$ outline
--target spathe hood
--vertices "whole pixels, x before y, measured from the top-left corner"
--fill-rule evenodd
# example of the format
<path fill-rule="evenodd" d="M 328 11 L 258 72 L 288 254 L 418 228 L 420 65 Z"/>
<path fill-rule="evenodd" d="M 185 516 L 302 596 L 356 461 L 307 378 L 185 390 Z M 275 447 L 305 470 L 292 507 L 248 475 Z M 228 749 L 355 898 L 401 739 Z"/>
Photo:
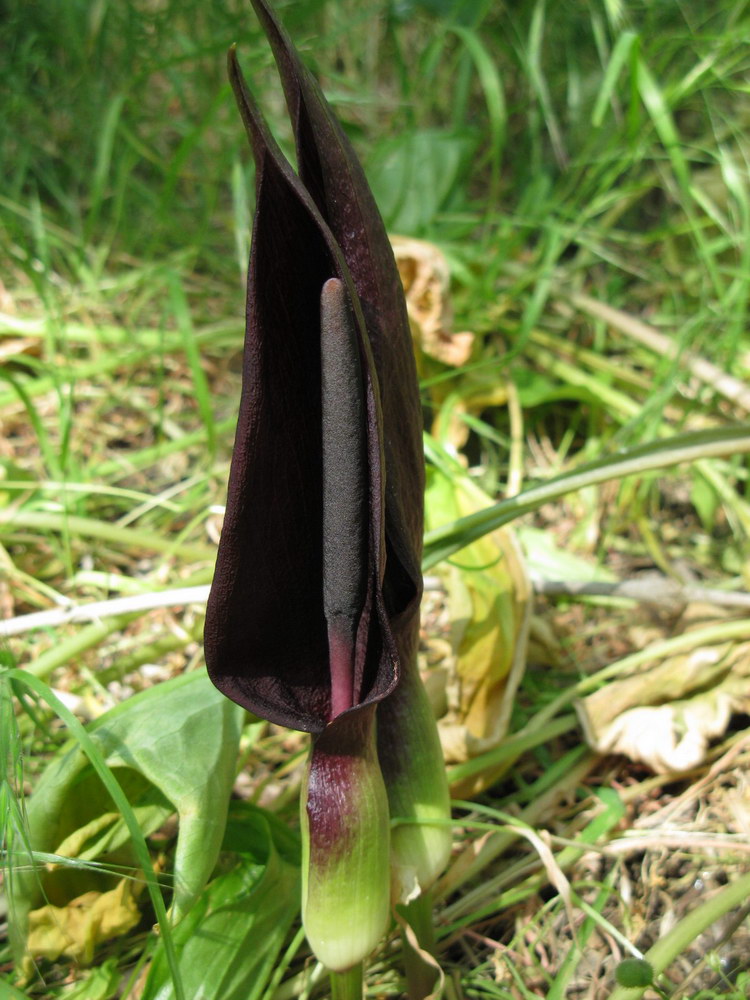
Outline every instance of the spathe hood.
<path fill-rule="evenodd" d="M 262 718 L 319 734 L 336 718 L 384 699 L 398 684 L 401 622 L 411 630 L 421 590 L 423 468 L 420 413 L 409 327 L 400 282 L 385 230 L 358 161 L 317 86 L 267 6 L 253 2 L 273 45 L 294 124 L 300 173 L 296 175 L 271 136 L 243 80 L 234 51 L 229 56 L 230 76 L 256 162 L 257 203 L 249 272 L 242 396 L 229 482 L 226 515 L 208 607 L 205 632 L 206 660 L 213 682 L 228 696 Z"/>

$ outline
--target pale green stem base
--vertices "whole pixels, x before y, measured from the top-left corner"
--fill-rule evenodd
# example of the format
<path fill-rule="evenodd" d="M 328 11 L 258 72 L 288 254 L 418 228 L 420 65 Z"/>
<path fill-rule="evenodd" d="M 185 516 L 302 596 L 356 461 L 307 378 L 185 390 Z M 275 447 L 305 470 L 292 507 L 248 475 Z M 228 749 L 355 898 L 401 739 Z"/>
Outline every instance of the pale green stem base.
<path fill-rule="evenodd" d="M 421 949 L 434 957 L 435 951 L 435 939 L 431 892 L 427 891 L 423 893 L 409 904 L 397 907 L 399 912 L 414 932 Z M 411 947 L 402 929 L 401 936 L 409 1000 L 422 1000 L 431 994 L 435 987 L 437 976 L 435 969 L 424 962 L 423 958 Z"/>
<path fill-rule="evenodd" d="M 331 996 L 332 1000 L 363 1000 L 363 965 L 361 963 L 344 972 L 330 972 Z"/>

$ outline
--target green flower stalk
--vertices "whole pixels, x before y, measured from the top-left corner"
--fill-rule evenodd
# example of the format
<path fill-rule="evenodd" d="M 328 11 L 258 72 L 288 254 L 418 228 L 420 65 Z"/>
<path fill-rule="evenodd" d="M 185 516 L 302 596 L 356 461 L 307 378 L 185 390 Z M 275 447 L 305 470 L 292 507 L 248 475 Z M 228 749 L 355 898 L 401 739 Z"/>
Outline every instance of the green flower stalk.
<path fill-rule="evenodd" d="M 364 959 L 388 927 L 391 867 L 396 901 L 414 897 L 439 875 L 450 849 L 447 784 L 437 732 L 416 667 L 421 581 L 424 477 L 419 396 L 404 296 L 385 228 L 354 152 L 317 85 L 264 0 L 252 1 L 274 51 L 294 129 L 299 173 L 295 173 L 275 143 L 246 86 L 232 50 L 228 70 L 255 159 L 257 198 L 249 272 L 242 395 L 228 488 L 227 508 L 205 627 L 206 662 L 213 682 L 230 698 L 263 718 L 313 734 L 302 813 L 305 852 L 303 918 L 313 951 L 331 970 L 348 970 Z M 389 833 L 391 816 L 405 821 Z"/>
<path fill-rule="evenodd" d="M 362 962 L 375 948 L 388 926 L 390 911 L 388 875 L 389 859 L 389 831 L 388 802 L 376 755 L 374 735 L 374 709 L 355 715 L 356 721 L 333 722 L 316 741 L 311 757 L 306 788 L 302 803 L 303 845 L 306 857 L 303 866 L 302 904 L 303 920 L 308 940 L 318 959 L 329 969 L 340 972 Z"/>
<path fill-rule="evenodd" d="M 451 852 L 450 799 L 441 746 L 431 706 L 417 670 L 416 655 L 411 659 L 402 659 L 402 676 L 397 690 L 378 707 L 378 755 L 387 791 L 391 816 L 399 821 L 391 831 L 392 872 L 391 877 L 393 902 L 409 903 L 428 890 L 446 867 Z M 391 736 L 398 733 L 398 741 Z"/>

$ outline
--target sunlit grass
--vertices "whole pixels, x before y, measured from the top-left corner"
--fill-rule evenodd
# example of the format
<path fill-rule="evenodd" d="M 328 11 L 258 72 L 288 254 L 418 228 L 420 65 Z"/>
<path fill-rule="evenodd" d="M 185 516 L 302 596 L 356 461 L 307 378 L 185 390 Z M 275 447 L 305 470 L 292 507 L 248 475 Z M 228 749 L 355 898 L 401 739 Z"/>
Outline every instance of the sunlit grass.
<path fill-rule="evenodd" d="M 615 573 L 648 569 L 747 590 L 750 541 L 746 449 L 748 420 L 750 216 L 746 38 L 750 21 L 743 4 L 643 4 L 618 0 L 569 5 L 433 0 L 368 5 L 324 1 L 280 4 L 279 10 L 355 142 L 391 231 L 433 241 L 452 267 L 452 328 L 477 334 L 472 358 L 458 370 L 426 358 L 422 388 L 428 424 L 427 460 L 476 482 L 498 505 L 428 537 L 429 571 L 472 538 L 532 513 L 556 546 Z M 224 53 L 237 41 L 259 98 L 286 152 L 291 147 L 270 55 L 246 3 L 13 3 L 5 10 L 0 55 L 1 131 L 0 274 L 0 608 L 3 617 L 133 593 L 204 583 L 210 580 L 237 407 L 246 262 L 253 205 L 252 173 L 225 82 Z M 505 774 L 469 817 L 458 811 L 456 839 L 468 867 L 447 875 L 437 923 L 455 997 L 593 996 L 583 956 L 647 936 L 636 902 L 622 902 L 631 874 L 621 857 L 593 872 L 577 867 L 584 848 L 606 852 L 617 810 L 596 791 L 612 781 L 627 808 L 664 793 L 665 779 L 597 760 L 579 745 L 570 703 L 634 661 L 628 621 L 611 606 L 589 605 L 590 624 L 571 602 L 559 616 L 538 616 L 568 630 L 522 685 L 509 741 L 454 774 Z M 0 747 L 9 772 L 0 792 L 5 851 L 24 852 L 24 799 L 67 734 L 91 750 L 80 716 L 95 715 L 144 684 L 201 666 L 201 610 L 193 606 L 31 632 L 10 640 L 18 672 L 2 680 Z M 250 794 L 291 824 L 298 747 L 255 726 L 243 735 L 242 758 L 259 772 Z M 311 991 L 304 944 L 297 937 L 268 979 L 265 1000 Z M 551 869 L 516 830 L 498 830 L 477 849 L 493 807 L 553 834 Z M 161 925 L 159 847 L 138 835 L 132 808 L 122 801 Z M 691 639 L 667 631 L 649 635 L 639 662 L 689 646 Z M 373 987 L 397 995 L 394 952 L 385 949 L 373 966 Z M 63 961 L 28 986 L 29 996 L 59 996 L 68 970 Z M 741 859 L 695 850 L 688 857 L 744 878 Z M 572 882 L 573 929 L 562 897 L 547 890 L 554 865 Z M 743 624 L 707 625 L 704 643 L 744 640 Z M 139 966 L 127 941 L 104 950 L 129 974 Z M 731 734 L 713 750 L 710 761 L 743 759 Z M 614 631 L 624 644 L 610 655 L 598 652 L 600 637 Z M 94 750 L 94 763 L 117 800 L 116 779 Z M 738 995 L 719 970 L 713 997 Z M 683 961 L 701 964 L 678 934 Z M 601 965 L 612 991 L 614 957 Z M 606 485 L 608 460 L 622 482 Z"/>

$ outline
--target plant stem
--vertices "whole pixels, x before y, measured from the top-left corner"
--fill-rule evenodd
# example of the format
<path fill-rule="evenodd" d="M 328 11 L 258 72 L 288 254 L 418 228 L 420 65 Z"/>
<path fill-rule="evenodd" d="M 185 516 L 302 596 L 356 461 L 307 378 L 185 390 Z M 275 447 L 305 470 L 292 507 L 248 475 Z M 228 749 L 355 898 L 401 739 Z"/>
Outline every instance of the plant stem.
<path fill-rule="evenodd" d="M 331 996 L 332 1000 L 363 1000 L 363 964 L 360 963 L 352 968 L 343 972 L 330 971 Z"/>
<path fill-rule="evenodd" d="M 405 970 L 407 981 L 407 992 L 410 1000 L 422 1000 L 431 994 L 435 987 L 437 976 L 435 969 L 426 963 L 423 958 L 412 946 L 407 939 L 404 928 L 401 932 Z M 421 949 L 431 955 L 435 955 L 435 937 L 433 920 L 432 893 L 428 890 L 411 902 L 397 909 L 414 932 Z"/>
<path fill-rule="evenodd" d="M 750 890 L 750 873 L 741 877 L 720 891 L 696 909 L 691 911 L 647 952 L 644 957 L 652 966 L 656 976 L 664 972 L 675 959 L 713 923 L 733 909 L 746 903 Z M 610 996 L 610 1000 L 640 1000 L 647 987 L 630 988 L 618 986 Z"/>

